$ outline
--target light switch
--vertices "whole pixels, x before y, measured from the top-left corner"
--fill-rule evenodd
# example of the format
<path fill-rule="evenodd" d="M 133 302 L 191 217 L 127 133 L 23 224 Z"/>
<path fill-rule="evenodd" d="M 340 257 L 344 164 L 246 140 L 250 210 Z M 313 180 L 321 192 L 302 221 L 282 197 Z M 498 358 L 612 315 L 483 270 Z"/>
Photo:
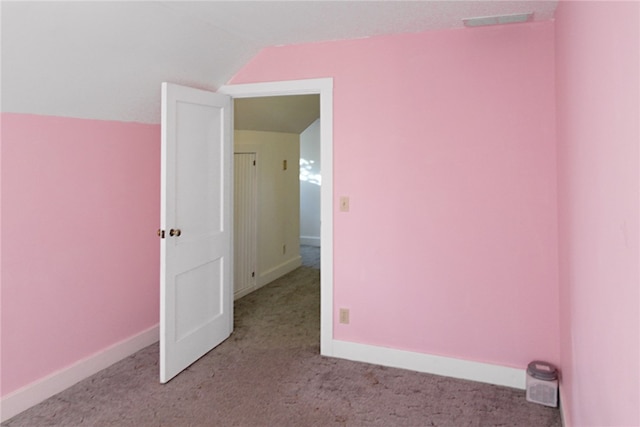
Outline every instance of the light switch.
<path fill-rule="evenodd" d="M 340 198 L 340 211 L 345 212 L 349 212 L 349 197 L 343 196 L 341 197 Z"/>

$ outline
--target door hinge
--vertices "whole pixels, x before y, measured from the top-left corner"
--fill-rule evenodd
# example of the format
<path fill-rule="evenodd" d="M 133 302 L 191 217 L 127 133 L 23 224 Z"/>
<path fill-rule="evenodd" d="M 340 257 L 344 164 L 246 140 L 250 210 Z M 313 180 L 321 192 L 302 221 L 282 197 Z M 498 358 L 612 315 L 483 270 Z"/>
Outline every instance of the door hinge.
<path fill-rule="evenodd" d="M 158 229 L 157 232 L 158 237 L 162 238 L 163 240 L 165 237 L 165 230 Z"/>
<path fill-rule="evenodd" d="M 255 167 L 256 163 L 256 160 L 253 160 L 253 164 Z"/>

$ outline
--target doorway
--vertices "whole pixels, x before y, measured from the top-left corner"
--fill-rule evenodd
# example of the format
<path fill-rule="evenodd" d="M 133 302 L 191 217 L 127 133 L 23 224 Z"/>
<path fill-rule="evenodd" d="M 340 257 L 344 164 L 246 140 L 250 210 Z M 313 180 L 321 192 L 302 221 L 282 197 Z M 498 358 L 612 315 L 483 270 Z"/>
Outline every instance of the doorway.
<path fill-rule="evenodd" d="M 321 224 L 320 237 L 322 242 L 321 249 L 321 267 L 320 348 L 321 355 L 332 356 L 333 338 L 333 223 L 333 103 L 332 97 L 333 87 L 332 78 L 325 79 L 316 79 L 278 82 L 232 85 L 224 86 L 218 91 L 229 95 L 235 99 L 248 98 L 278 97 L 292 95 L 305 95 L 316 94 L 320 96 L 320 153 L 322 168 L 321 205 L 320 212 Z"/>

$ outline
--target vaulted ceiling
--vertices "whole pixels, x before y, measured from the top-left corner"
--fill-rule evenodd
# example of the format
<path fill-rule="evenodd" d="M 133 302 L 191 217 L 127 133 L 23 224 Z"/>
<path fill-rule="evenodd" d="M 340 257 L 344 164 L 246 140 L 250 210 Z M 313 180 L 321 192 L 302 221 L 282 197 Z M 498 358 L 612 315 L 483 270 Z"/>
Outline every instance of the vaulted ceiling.
<path fill-rule="evenodd" d="M 167 81 L 212 90 L 228 82 L 234 74 L 263 48 L 276 45 L 368 37 L 388 34 L 462 28 L 462 18 L 530 12 L 534 12 L 534 20 L 552 20 L 557 1 L 387 1 L 128 1 L 110 2 L 95 1 L 43 2 L 1 1 L 2 31 L 2 111 L 154 123 L 160 119 L 160 82 Z"/>

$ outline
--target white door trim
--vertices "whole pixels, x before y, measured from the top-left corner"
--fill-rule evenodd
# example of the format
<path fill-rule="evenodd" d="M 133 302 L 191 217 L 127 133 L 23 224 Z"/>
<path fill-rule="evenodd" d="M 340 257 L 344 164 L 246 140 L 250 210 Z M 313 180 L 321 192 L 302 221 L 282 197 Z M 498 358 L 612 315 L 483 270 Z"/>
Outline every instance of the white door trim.
<path fill-rule="evenodd" d="M 333 356 L 333 207 L 333 78 L 327 78 L 313 79 L 245 84 L 235 84 L 223 86 L 217 91 L 229 95 L 233 98 L 250 98 L 272 96 L 315 94 L 320 94 L 321 134 L 321 172 L 322 176 L 321 195 L 321 300 L 320 351 L 322 355 Z"/>

